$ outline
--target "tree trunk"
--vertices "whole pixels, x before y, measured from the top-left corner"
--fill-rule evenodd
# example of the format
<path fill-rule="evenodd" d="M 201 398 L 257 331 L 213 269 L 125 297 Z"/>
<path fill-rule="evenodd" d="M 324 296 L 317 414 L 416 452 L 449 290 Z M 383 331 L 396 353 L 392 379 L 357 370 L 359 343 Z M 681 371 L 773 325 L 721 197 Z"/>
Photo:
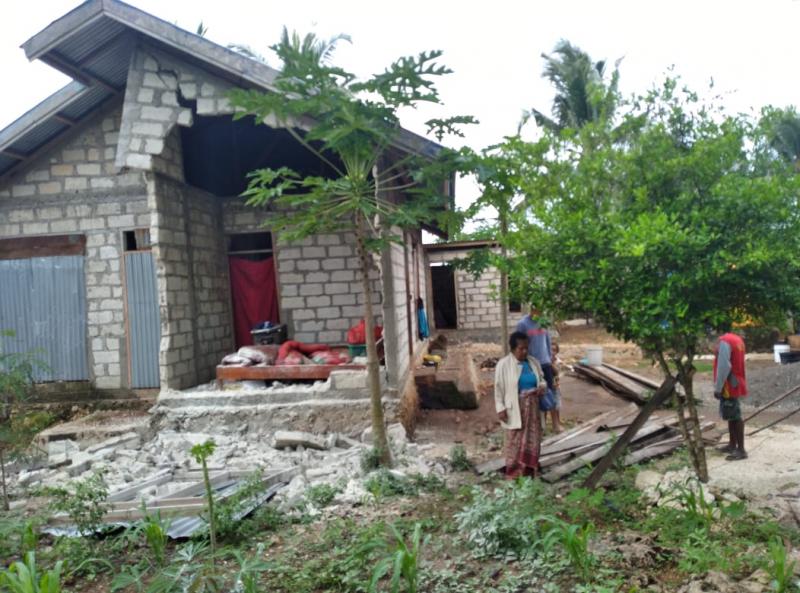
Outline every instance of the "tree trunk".
<path fill-rule="evenodd" d="M 583 483 L 583 487 L 591 489 L 595 488 L 606 471 L 623 452 L 639 430 L 647 421 L 654 411 L 674 394 L 675 381 L 672 376 L 668 376 L 657 390 L 644 406 L 631 424 L 625 431 L 620 438 L 616 440 L 610 451 L 603 457 Z"/>
<path fill-rule="evenodd" d="M 5 454 L 3 449 L 0 445 L 0 470 L 1 474 L 0 479 L 2 483 L 2 498 L 3 510 L 8 511 L 10 510 L 10 506 L 7 491 L 6 477 L 5 466 Z"/>
<path fill-rule="evenodd" d="M 381 463 L 387 466 L 391 465 L 391 452 L 389 447 L 384 419 L 380 377 L 379 362 L 374 331 L 375 326 L 372 301 L 372 292 L 371 283 L 369 278 L 370 264 L 365 242 L 366 238 L 365 222 L 361 213 L 356 213 L 356 238 L 362 283 L 365 299 L 365 338 L 366 342 L 368 383 L 370 392 L 373 446 L 379 453 Z"/>
<path fill-rule="evenodd" d="M 686 400 L 686 407 L 689 412 L 689 421 L 686 429 L 686 435 L 690 435 L 690 439 L 686 441 L 692 445 L 692 458 L 697 476 L 700 481 L 704 483 L 708 483 L 709 477 L 705 452 L 705 448 L 696 404 L 694 400 L 693 387 L 693 380 L 694 370 L 691 360 L 686 365 L 684 372 L 679 373 L 679 379 L 684 389 Z"/>
<path fill-rule="evenodd" d="M 505 240 L 508 230 L 508 214 L 502 209 L 500 209 L 501 241 L 501 254 L 503 261 L 503 266 L 501 266 L 501 307 L 501 329 L 503 349 L 504 354 L 508 354 L 510 348 L 509 343 L 508 312 L 509 308 L 508 301 L 508 273 L 504 266 L 508 260 L 507 251 L 505 244 Z"/>

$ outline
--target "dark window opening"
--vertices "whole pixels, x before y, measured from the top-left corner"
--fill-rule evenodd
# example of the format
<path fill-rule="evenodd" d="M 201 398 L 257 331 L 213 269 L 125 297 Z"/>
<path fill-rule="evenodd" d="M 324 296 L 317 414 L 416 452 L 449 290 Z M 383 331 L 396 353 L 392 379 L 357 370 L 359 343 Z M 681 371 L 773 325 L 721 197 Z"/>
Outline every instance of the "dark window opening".
<path fill-rule="evenodd" d="M 272 256 L 273 252 L 272 247 L 272 237 L 270 232 L 261 232 L 259 233 L 248 233 L 228 235 L 228 255 L 253 261 L 261 261 Z"/>
<path fill-rule="evenodd" d="M 188 183 L 221 197 L 237 196 L 247 188 L 248 181 L 247 174 L 254 170 L 267 167 L 276 168 L 284 166 L 293 170 L 303 177 L 311 175 L 333 177 L 334 171 L 293 137 L 288 131 L 257 123 L 253 116 L 234 121 L 231 116 L 199 116 L 195 113 L 193 126 L 180 128 L 183 153 L 185 178 Z M 330 161 L 336 163 L 336 159 L 327 154 Z"/>
<path fill-rule="evenodd" d="M 124 231 L 123 233 L 124 251 L 141 251 L 150 250 L 151 246 L 150 235 L 149 229 L 137 229 L 129 231 Z"/>

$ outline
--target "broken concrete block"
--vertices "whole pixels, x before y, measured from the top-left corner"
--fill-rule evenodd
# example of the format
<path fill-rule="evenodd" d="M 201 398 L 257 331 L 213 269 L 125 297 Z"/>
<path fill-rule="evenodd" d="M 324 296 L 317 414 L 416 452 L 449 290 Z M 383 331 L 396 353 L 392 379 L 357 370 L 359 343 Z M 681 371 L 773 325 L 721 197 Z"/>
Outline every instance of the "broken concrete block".
<path fill-rule="evenodd" d="M 329 449 L 329 441 L 323 437 L 309 433 L 298 431 L 278 431 L 274 434 L 273 447 L 277 449 L 282 449 L 292 447 L 300 447 L 321 450 Z"/>
<path fill-rule="evenodd" d="M 94 453 L 107 448 L 116 448 L 133 449 L 141 445 L 141 438 L 139 434 L 134 432 L 130 432 L 108 439 L 94 445 L 87 447 L 86 452 L 89 453 Z"/>
<path fill-rule="evenodd" d="M 77 442 L 70 439 L 62 439 L 60 440 L 50 441 L 47 443 L 48 463 L 51 464 L 57 459 L 60 461 L 65 455 L 68 459 L 73 454 L 81 450 Z"/>
<path fill-rule="evenodd" d="M 84 452 L 78 452 L 72 456 L 72 464 L 65 468 L 70 477 L 74 477 L 90 469 L 96 460 L 94 455 Z"/>
<path fill-rule="evenodd" d="M 333 390 L 362 390 L 367 388 L 367 375 L 366 371 L 356 370 L 358 371 L 341 371 L 332 371 L 330 375 Z"/>
<path fill-rule="evenodd" d="M 401 424 L 397 423 L 387 426 L 386 429 L 387 437 L 391 445 L 399 449 L 403 449 L 408 442 L 405 429 Z M 361 440 L 363 443 L 371 445 L 373 442 L 373 438 L 372 427 L 368 427 L 363 432 L 361 436 Z"/>

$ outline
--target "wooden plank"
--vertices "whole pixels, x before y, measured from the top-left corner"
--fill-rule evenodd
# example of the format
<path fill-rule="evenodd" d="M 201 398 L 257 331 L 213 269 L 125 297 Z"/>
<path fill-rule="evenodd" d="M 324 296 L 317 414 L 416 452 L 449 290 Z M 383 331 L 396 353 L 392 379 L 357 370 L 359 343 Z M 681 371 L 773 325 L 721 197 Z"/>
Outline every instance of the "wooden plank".
<path fill-rule="evenodd" d="M 633 465 L 652 458 L 669 453 L 680 447 L 684 443 L 681 436 L 665 440 L 659 441 L 636 451 L 631 452 L 625 457 L 623 462 L 625 466 Z"/>
<path fill-rule="evenodd" d="M 589 367 L 582 365 L 575 365 L 573 368 L 579 376 L 590 379 L 595 382 L 599 383 L 608 390 L 611 394 L 633 402 L 642 406 L 645 400 L 635 392 L 629 390 L 617 383 L 608 376 L 597 371 L 595 367 Z"/>
<path fill-rule="evenodd" d="M 632 380 L 653 391 L 657 390 L 661 386 L 658 382 L 628 370 L 606 363 L 604 362 L 602 366 L 607 368 Z"/>
<path fill-rule="evenodd" d="M 590 431 L 595 434 L 598 428 L 605 425 L 605 420 L 617 421 L 620 417 L 633 416 L 638 412 L 638 407 L 634 404 L 630 404 L 624 410 L 610 410 L 599 415 L 584 424 L 558 434 L 549 437 L 543 440 L 541 449 L 543 457 L 553 456 L 560 451 L 567 451 L 586 446 L 586 441 L 577 444 L 573 441 L 564 447 L 566 443 L 583 435 L 584 440 Z M 502 470 L 505 466 L 505 457 L 499 457 L 483 462 L 475 467 L 475 472 L 482 475 Z"/>
<path fill-rule="evenodd" d="M 220 365 L 216 367 L 216 375 L 217 381 L 231 380 L 235 381 L 244 380 L 325 380 L 329 377 L 331 372 L 338 370 L 366 370 L 366 366 L 358 364 L 328 365 L 310 364 L 306 365 L 290 365 L 257 367 L 257 366 L 242 367 L 234 366 L 224 366 Z"/>
<path fill-rule="evenodd" d="M 603 446 L 599 446 L 565 463 L 554 466 L 552 470 L 543 473 L 542 479 L 549 482 L 555 482 L 573 473 L 583 467 L 600 459 L 608 457 L 608 452 L 614 449 L 622 439 L 620 436 L 610 448 Z M 663 430 L 664 426 L 660 423 L 655 423 L 640 428 L 632 438 L 632 442 L 638 440 L 656 432 Z"/>
<path fill-rule="evenodd" d="M 650 391 L 650 389 L 609 368 L 601 367 L 588 367 L 581 365 L 592 373 L 599 377 L 601 381 L 607 381 L 613 386 L 620 390 L 621 394 L 628 394 L 637 401 L 645 402 Z"/>
<path fill-rule="evenodd" d="M 85 255 L 86 236 L 79 234 L 25 237 L 5 239 L 0 239 L 0 259 L 4 260 L 15 259 L 26 259 L 36 257 L 65 256 L 76 255 Z"/>
<path fill-rule="evenodd" d="M 633 422 L 626 430 L 583 483 L 584 487 L 594 489 L 603 475 L 619 455 L 623 452 L 630 442 L 640 438 L 639 433 L 640 429 L 658 407 L 669 399 L 674 394 L 675 384 L 675 379 L 669 376 L 647 402 Z"/>

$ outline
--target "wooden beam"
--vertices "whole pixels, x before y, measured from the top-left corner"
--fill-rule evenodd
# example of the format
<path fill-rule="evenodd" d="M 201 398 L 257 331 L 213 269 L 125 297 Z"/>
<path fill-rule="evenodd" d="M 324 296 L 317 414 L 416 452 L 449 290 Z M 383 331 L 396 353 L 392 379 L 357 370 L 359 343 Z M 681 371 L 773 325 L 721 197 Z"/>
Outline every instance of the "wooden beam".
<path fill-rule="evenodd" d="M 21 259 L 26 259 L 34 257 L 44 257 L 64 255 L 85 255 L 86 236 L 78 234 L 62 235 L 12 238 L 8 239 L 0 239 L 0 260 Z"/>
<path fill-rule="evenodd" d="M 350 364 L 336 365 L 310 364 L 308 365 L 292 365 L 259 367 L 253 366 L 245 367 L 220 365 L 216 367 L 216 377 L 218 385 L 222 380 L 290 380 L 326 380 L 332 371 L 339 370 L 358 370 L 365 371 L 365 365 Z"/>
<path fill-rule="evenodd" d="M 610 451 L 603 457 L 584 482 L 582 486 L 592 489 L 596 487 L 603 475 L 634 438 L 653 412 L 673 395 L 675 388 L 675 379 L 671 376 L 666 378 L 659 388 L 648 401 L 634 420 L 619 439 L 615 442 Z"/>
<path fill-rule="evenodd" d="M 23 153 L 19 152 L 9 148 L 1 149 L 2 154 L 21 161 L 26 159 L 28 156 Z"/>
<path fill-rule="evenodd" d="M 56 120 L 69 126 L 77 125 L 78 121 L 63 115 L 59 113 L 55 113 L 52 117 Z"/>
<path fill-rule="evenodd" d="M 63 69 L 74 73 L 73 78 L 88 86 L 101 86 L 116 95 L 121 93 L 123 89 L 95 74 L 83 67 L 73 62 L 54 51 L 50 51 L 47 55 L 42 57 L 42 60 L 51 65 L 57 69 Z"/>
<path fill-rule="evenodd" d="M 77 126 L 73 126 L 62 131 L 40 145 L 33 151 L 25 156 L 25 161 L 20 161 L 12 166 L 7 170 L 0 174 L 0 184 L 13 177 L 19 168 L 23 166 L 26 162 L 31 161 L 43 155 L 49 151 L 53 145 L 63 140 L 71 139 L 76 135 L 80 133 L 81 128 Z M 113 94 L 92 109 L 91 114 L 96 115 L 100 113 L 106 113 L 115 102 L 118 96 Z"/>

